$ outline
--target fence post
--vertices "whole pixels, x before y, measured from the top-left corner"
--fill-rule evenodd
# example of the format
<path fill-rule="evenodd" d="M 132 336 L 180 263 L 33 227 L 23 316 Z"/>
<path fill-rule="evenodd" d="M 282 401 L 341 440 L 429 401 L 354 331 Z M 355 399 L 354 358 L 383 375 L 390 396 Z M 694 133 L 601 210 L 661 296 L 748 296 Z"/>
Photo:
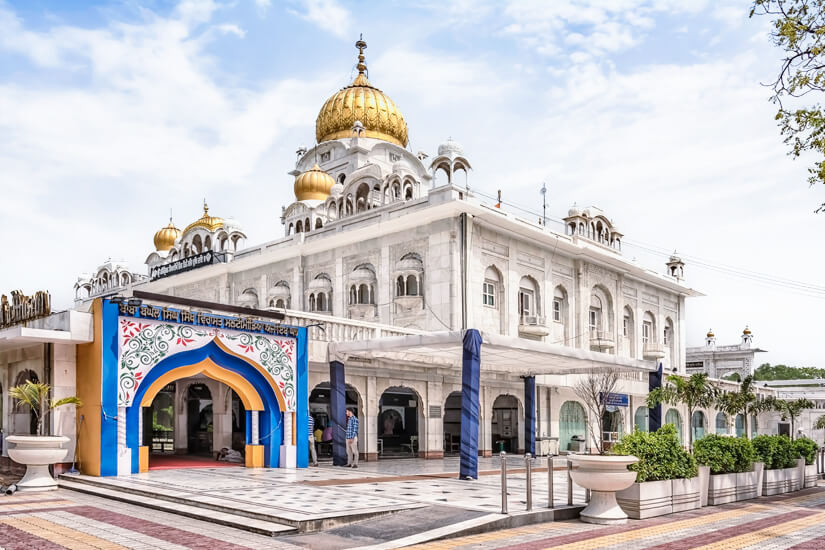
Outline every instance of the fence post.
<path fill-rule="evenodd" d="M 526 477 L 526 510 L 531 512 L 532 508 L 532 466 L 531 455 L 528 451 L 525 455 Z"/>
<path fill-rule="evenodd" d="M 572 470 L 572 461 L 569 459 L 567 459 L 567 502 L 568 506 L 573 506 L 573 493 Z"/>
<path fill-rule="evenodd" d="M 506 455 L 504 451 L 500 451 L 501 477 L 501 514 L 508 514 L 507 489 L 506 464 Z"/>
<path fill-rule="evenodd" d="M 548 508 L 554 508 L 554 480 L 553 463 L 554 461 L 552 456 L 548 456 Z"/>

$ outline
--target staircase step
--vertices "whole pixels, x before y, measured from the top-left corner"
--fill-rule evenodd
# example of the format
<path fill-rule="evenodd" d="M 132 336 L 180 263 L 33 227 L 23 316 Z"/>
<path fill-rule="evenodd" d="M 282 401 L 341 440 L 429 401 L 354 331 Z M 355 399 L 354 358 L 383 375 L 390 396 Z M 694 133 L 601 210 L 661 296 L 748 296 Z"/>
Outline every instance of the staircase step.
<path fill-rule="evenodd" d="M 242 516 L 202 507 L 194 506 L 151 497 L 145 494 L 110 489 L 86 482 L 80 482 L 61 476 L 58 481 L 60 487 L 96 496 L 115 500 L 135 505 L 204 521 L 268 536 L 278 536 L 298 532 L 295 527 L 269 521 Z"/>

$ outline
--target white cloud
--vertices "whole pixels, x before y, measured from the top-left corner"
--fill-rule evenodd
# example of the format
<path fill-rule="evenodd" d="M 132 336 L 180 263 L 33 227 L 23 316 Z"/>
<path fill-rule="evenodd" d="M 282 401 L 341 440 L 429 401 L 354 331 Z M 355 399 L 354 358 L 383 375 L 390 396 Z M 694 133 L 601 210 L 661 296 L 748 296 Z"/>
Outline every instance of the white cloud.
<path fill-rule="evenodd" d="M 288 10 L 292 13 L 316 25 L 320 28 L 335 35 L 340 38 L 350 38 L 352 34 L 350 30 L 352 23 L 352 17 L 349 11 L 336 0 L 302 0 L 303 11 L 293 10 Z"/>

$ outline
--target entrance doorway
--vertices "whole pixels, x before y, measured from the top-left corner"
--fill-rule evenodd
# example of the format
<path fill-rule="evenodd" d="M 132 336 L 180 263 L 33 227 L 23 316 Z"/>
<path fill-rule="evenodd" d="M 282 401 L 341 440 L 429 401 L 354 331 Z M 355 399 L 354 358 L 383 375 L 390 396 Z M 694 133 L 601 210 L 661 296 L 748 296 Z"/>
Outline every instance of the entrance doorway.
<path fill-rule="evenodd" d="M 377 422 L 378 439 L 381 458 L 403 458 L 416 457 L 420 448 L 418 422 L 418 416 L 420 401 L 416 393 L 412 389 L 401 387 L 393 387 L 387 389 L 381 396 L 379 403 L 379 410 Z"/>
<path fill-rule="evenodd" d="M 213 440 L 213 410 L 212 395 L 206 384 L 195 384 L 188 387 L 186 401 L 187 405 L 187 454 L 205 456 L 212 456 Z"/>
<path fill-rule="evenodd" d="M 310 413 L 315 422 L 315 439 L 316 451 L 319 459 L 332 460 L 332 449 L 333 427 L 331 422 L 330 403 L 331 388 L 329 382 L 323 382 L 315 387 L 310 394 L 309 399 Z M 345 392 L 346 408 L 357 412 L 355 417 L 359 417 L 358 410 L 358 392 L 351 386 L 347 384 Z M 359 440 L 359 447 L 363 444 Z M 345 425 L 340 428 L 345 429 Z"/>
<path fill-rule="evenodd" d="M 461 431 L 461 409 L 462 397 L 461 392 L 452 392 L 447 398 L 445 402 L 443 418 L 444 450 L 444 455 L 457 455 L 460 453 Z"/>
<path fill-rule="evenodd" d="M 503 451 L 510 453 L 515 453 L 519 451 L 518 439 L 519 419 L 519 404 L 517 398 L 511 395 L 500 395 L 495 400 L 493 405 L 491 425 L 492 447 L 494 454 Z"/>

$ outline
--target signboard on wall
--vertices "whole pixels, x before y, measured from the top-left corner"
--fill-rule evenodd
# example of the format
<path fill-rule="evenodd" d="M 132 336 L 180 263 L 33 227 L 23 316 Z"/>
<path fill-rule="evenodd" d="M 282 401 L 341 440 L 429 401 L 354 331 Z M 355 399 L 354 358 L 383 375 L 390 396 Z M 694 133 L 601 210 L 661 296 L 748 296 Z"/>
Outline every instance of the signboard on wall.
<path fill-rule="evenodd" d="M 151 281 L 185 272 L 193 269 L 220 262 L 218 255 L 211 251 L 207 251 L 202 253 L 177 260 L 167 264 L 152 267 L 150 271 L 150 279 Z"/>
<path fill-rule="evenodd" d="M 609 407 L 629 407 L 629 396 L 626 394 L 611 393 L 607 394 L 606 400 L 604 399 L 603 394 L 600 393 L 600 397 L 604 400 L 606 405 Z"/>
<path fill-rule="evenodd" d="M 4 328 L 47 316 L 51 314 L 50 303 L 50 294 L 45 291 L 37 291 L 33 296 L 26 296 L 20 290 L 11 291 L 11 302 L 6 295 L 0 296 L 0 328 Z"/>

